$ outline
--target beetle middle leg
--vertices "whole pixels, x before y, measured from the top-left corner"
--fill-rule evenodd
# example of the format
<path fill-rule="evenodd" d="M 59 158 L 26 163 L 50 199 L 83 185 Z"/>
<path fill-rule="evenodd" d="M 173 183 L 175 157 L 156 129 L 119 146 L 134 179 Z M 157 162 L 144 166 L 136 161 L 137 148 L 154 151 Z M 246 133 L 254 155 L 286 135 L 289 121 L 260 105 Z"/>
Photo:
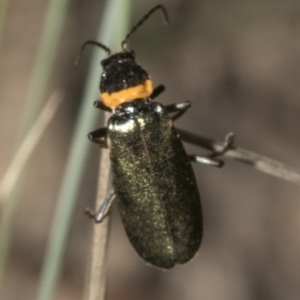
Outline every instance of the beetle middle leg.
<path fill-rule="evenodd" d="M 85 214 L 86 214 L 95 220 L 96 223 L 98 223 L 102 222 L 105 217 L 109 212 L 110 208 L 115 197 L 115 193 L 114 189 L 111 189 L 108 195 L 104 201 L 103 205 L 102 205 L 97 213 L 90 209 L 91 208 L 86 208 L 85 210 Z"/>
<path fill-rule="evenodd" d="M 234 133 L 228 133 L 225 138 L 225 140 L 221 148 L 217 151 L 213 149 L 212 153 L 206 156 L 193 155 L 189 155 L 190 161 L 200 163 L 212 166 L 221 167 L 224 165 L 224 162 L 221 160 L 215 158 L 222 155 L 231 148 L 233 147 L 234 139 Z M 211 141 L 194 134 L 190 133 L 180 129 L 176 129 L 180 136 L 183 141 L 199 146 L 205 145 L 205 143 L 208 147 L 211 143 Z"/>

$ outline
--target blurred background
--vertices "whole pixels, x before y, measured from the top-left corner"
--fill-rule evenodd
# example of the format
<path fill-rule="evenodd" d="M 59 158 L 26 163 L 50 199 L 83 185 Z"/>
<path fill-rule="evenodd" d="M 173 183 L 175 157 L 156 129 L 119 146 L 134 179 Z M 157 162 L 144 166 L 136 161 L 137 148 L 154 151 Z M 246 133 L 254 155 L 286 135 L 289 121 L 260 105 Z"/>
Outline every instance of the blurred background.
<path fill-rule="evenodd" d="M 300 2 L 293 0 L 255 0 L 251 1 L 217 0 L 160 0 L 169 9 L 170 25 L 164 26 L 159 14 L 153 16 L 130 40 L 130 47 L 135 50 L 137 60 L 151 75 L 155 85 L 164 84 L 167 90 L 158 99 L 164 104 L 190 100 L 193 106 L 177 123 L 178 127 L 221 141 L 229 131 L 236 133 L 236 146 L 256 152 L 300 169 L 299 151 L 300 105 Z M 202 201 L 204 218 L 204 238 L 199 254 L 190 262 L 166 272 L 148 266 L 138 257 L 125 235 L 116 204 L 113 210 L 108 254 L 109 268 L 107 300 L 166 299 L 252 300 L 257 299 L 287 300 L 300 299 L 300 215 L 299 186 L 259 172 L 241 163 L 227 160 L 223 169 L 217 169 L 199 165 L 194 166 Z M 47 98 L 58 88 L 64 92 L 63 102 L 30 159 L 13 232 L 13 238 L 3 284 L 1 300 L 35 299 L 55 206 L 69 153 L 69 148 L 82 96 L 91 50 L 87 49 L 80 66 L 75 69 L 74 60 L 79 48 L 86 39 L 95 39 L 105 2 L 97 0 L 72 0 L 69 4 L 50 82 L 47 88 Z M 9 0 L 7 6 L 0 45 L 0 139 L 1 143 L 0 174 L 2 178 L 12 158 L 24 110 L 26 97 L 48 4 L 47 0 Z M 84 207 L 94 205 L 98 177 L 99 147 L 92 145 L 81 186 L 61 277 L 55 299 L 82 299 L 86 271 L 90 252 L 93 222 L 83 215 Z M 135 24 L 147 11 L 158 3 L 150 0 L 132 0 L 131 25 Z M 206 154 L 205 150 L 186 145 L 188 153 Z M 94 109 L 92 103 L 97 99 L 90 99 L 90 110 Z"/>

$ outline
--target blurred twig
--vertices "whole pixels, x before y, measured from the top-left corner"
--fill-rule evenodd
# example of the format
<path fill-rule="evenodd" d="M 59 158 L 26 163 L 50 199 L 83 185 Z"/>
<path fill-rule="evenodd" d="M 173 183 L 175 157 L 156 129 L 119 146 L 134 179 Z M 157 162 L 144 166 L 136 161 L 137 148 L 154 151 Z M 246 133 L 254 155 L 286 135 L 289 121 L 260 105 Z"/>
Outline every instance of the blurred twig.
<path fill-rule="evenodd" d="M 244 149 L 232 146 L 222 155 L 250 165 L 256 169 L 260 171 L 279 178 L 298 184 L 300 184 L 300 172 L 292 167 L 286 165 L 279 162 Z M 224 142 L 215 141 L 198 135 L 192 134 L 186 131 L 176 128 L 176 129 L 180 136 L 183 141 L 191 143 L 212 151 L 217 152 L 221 151 L 224 144 Z"/>
<path fill-rule="evenodd" d="M 35 148 L 42 134 L 53 117 L 61 101 L 62 94 L 56 91 L 50 98 L 37 120 L 23 141 L 15 155 L 11 164 L 1 183 L 0 190 L 0 246 L 0 287 L 3 281 L 3 277 L 9 253 L 11 236 L 12 232 L 14 217 L 17 208 L 18 202 L 15 197 L 11 197 L 11 195 L 15 190 L 16 185 L 31 154 Z"/>
<path fill-rule="evenodd" d="M 8 0 L 1 0 L 0 3 L 0 46 L 1 44 L 2 37 L 5 21 L 6 13 L 8 4 Z"/>
<path fill-rule="evenodd" d="M 69 0 L 50 0 L 42 30 L 41 37 L 32 75 L 31 76 L 28 91 L 26 97 L 25 111 L 23 115 L 21 124 L 17 139 L 17 150 L 24 140 L 28 132 L 35 122 L 44 104 L 46 91 L 51 73 L 58 43 L 65 17 Z M 12 238 L 13 226 L 15 217 L 21 197 L 22 187 L 26 172 L 24 167 L 16 182 L 15 187 L 9 196 L 5 210 L 5 215 L 1 221 L 6 226 L 1 226 L 0 269 L 0 290 L 2 283 L 3 275 L 6 263 L 7 263 L 10 251 L 9 251 Z M 8 0 L 1 1 L 0 9 L 3 9 L 2 21 L 3 20 L 5 8 Z"/>
<path fill-rule="evenodd" d="M 39 43 L 37 54 L 32 75 L 30 81 L 28 92 L 26 98 L 26 103 L 24 115 L 20 128 L 19 137 L 19 142 L 23 138 L 25 134 L 35 120 L 40 111 L 45 99 L 45 95 L 52 69 L 54 65 L 54 61 L 61 33 L 63 27 L 68 6 L 70 0 L 50 0 L 48 6 L 41 34 L 41 39 Z"/>
<path fill-rule="evenodd" d="M 50 98 L 43 109 L 35 123 L 24 139 L 17 152 L 16 152 L 12 161 L 0 184 L 0 210 L 4 205 L 7 198 L 13 188 L 16 181 L 20 173 L 36 146 L 48 124 L 49 124 L 55 114 L 60 103 L 61 103 L 62 95 L 60 92 L 55 92 Z"/>

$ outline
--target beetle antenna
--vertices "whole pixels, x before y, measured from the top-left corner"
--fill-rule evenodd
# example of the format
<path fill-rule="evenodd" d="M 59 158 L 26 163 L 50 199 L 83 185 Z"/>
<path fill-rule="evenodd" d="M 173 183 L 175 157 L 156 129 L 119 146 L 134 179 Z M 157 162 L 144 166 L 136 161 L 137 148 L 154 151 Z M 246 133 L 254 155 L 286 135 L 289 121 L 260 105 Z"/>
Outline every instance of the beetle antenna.
<path fill-rule="evenodd" d="M 156 11 L 160 9 L 162 11 L 164 18 L 165 23 L 168 24 L 169 20 L 166 8 L 162 5 L 158 5 L 153 8 L 147 13 L 144 16 L 131 30 L 126 36 L 121 45 L 122 45 L 122 50 L 125 51 L 126 51 L 127 47 L 127 42 L 128 40 L 131 36 L 146 20 Z"/>
<path fill-rule="evenodd" d="M 111 54 L 111 50 L 107 47 L 101 43 L 100 43 L 96 41 L 89 40 L 85 42 L 82 46 L 75 60 L 75 65 L 77 66 L 79 63 L 81 57 L 84 50 L 87 45 L 94 45 L 99 47 L 105 51 L 107 52 L 108 56 Z"/>

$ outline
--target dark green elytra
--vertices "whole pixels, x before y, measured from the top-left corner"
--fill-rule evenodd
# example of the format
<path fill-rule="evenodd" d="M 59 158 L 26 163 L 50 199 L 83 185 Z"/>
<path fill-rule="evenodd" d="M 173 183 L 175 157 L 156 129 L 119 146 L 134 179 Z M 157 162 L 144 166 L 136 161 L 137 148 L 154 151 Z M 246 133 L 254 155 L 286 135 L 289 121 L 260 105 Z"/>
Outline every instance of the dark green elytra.
<path fill-rule="evenodd" d="M 202 216 L 200 200 L 195 178 L 190 162 L 187 155 L 164 106 L 155 102 L 134 101 L 122 105 L 115 114 L 110 117 L 108 124 L 108 139 L 113 177 L 113 184 L 117 197 L 121 216 L 126 232 L 131 243 L 137 252 L 144 260 L 152 265 L 165 269 L 171 268 L 177 263 L 181 264 L 190 260 L 197 252 L 200 246 L 202 237 Z"/>

